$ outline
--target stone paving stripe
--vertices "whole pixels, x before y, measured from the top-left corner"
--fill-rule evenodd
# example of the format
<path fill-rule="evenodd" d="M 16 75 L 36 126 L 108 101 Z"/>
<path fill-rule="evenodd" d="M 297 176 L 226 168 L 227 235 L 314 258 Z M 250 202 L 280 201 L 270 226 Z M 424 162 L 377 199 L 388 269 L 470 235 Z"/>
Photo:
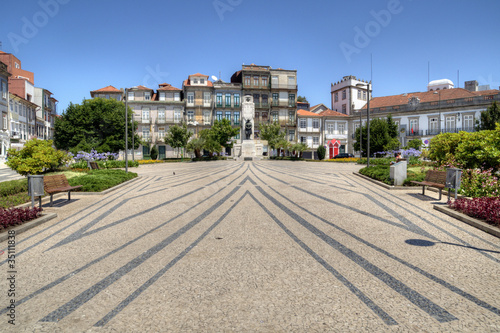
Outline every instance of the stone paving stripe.
<path fill-rule="evenodd" d="M 286 234 L 328 271 L 340 282 L 345 286 L 362 302 L 388 325 L 398 325 L 397 321 L 388 314 L 360 290 L 355 286 L 346 278 L 303 242 L 294 234 L 275 216 L 256 198 L 251 193 L 250 195 L 253 199 L 269 216 Z"/>
<path fill-rule="evenodd" d="M 54 232 L 45 238 L 34 244 L 30 246 L 23 249 L 16 253 L 16 257 L 20 256 L 24 253 L 41 244 L 73 225 L 77 223 L 91 214 L 96 211 L 93 211 L 90 209 L 97 205 L 102 204 L 102 201 L 97 201 L 97 202 L 88 206 L 84 209 L 75 213 L 60 221 L 39 231 L 32 235 L 28 237 L 22 239 L 18 241 L 16 239 L 16 244 L 20 244 L 32 238 L 70 219 L 87 210 L 91 210 L 91 212 L 75 221 L 66 226 L 61 229 Z M 119 199 L 120 192 L 115 192 L 109 196 L 118 195 L 118 197 L 113 199 L 103 205 L 106 205 L 114 201 Z M 7 262 L 7 259 L 1 262 L 0 263 L 0 267 Z M 140 183 L 136 183 L 132 185 L 140 186 Z M 125 189 L 130 192 L 133 188 L 129 189 Z"/>
<path fill-rule="evenodd" d="M 151 257 L 188 231 L 200 222 L 218 208 L 239 190 L 240 186 L 237 186 L 228 194 L 199 216 L 162 241 L 149 249 L 109 275 L 68 302 L 40 320 L 42 322 L 56 322 L 64 318 L 68 315 L 73 312 L 109 286 L 132 270 L 136 268 Z"/>
<path fill-rule="evenodd" d="M 374 276 L 383 282 L 392 289 L 400 294 L 441 323 L 459 319 L 454 316 L 416 291 L 410 288 L 406 285 L 353 251 L 315 227 L 304 219 L 288 209 L 282 204 L 268 194 L 259 186 L 255 187 L 267 198 L 288 215 L 319 238 Z"/>
<path fill-rule="evenodd" d="M 431 222 L 422 216 L 410 210 L 406 211 L 412 215 L 417 217 L 429 225 L 437 229 L 448 236 L 463 244 L 467 246 L 472 247 L 472 245 L 459 237 L 454 235 L 450 232 L 442 228 Z M 468 234 L 473 235 L 473 234 L 443 219 L 438 216 L 434 215 L 431 211 L 424 211 L 435 217 L 440 219 L 446 223 L 452 225 Z M 496 262 L 500 263 L 500 260 L 484 252 L 478 251 L 482 255 Z M 390 193 L 385 194 L 394 198 L 402 200 L 397 196 Z M 413 206 L 415 208 L 419 208 L 414 205 L 410 203 L 405 202 L 405 205 Z M 377 193 L 375 191 L 369 188 L 365 188 L 373 193 Z M 486 241 L 484 239 L 476 235 L 476 238 Z M 393 201 L 393 203 L 400 207 L 404 207 L 398 204 Z M 439 241 L 436 237 L 434 240 Z M 495 245 L 495 247 L 500 248 L 499 246 Z"/>
<path fill-rule="evenodd" d="M 63 276 L 41 288 L 20 300 L 15 302 L 17 307 L 22 304 L 36 296 L 58 285 L 63 282 L 97 263 L 122 250 L 144 237 L 152 233 L 189 212 L 189 210 L 187 209 L 176 216 L 161 224 L 154 228 L 131 240 L 126 243 L 94 260 L 75 270 Z M 195 203 L 194 207 L 201 204 L 206 201 L 214 197 L 212 196 L 206 198 L 201 201 Z M 229 186 L 239 178 L 236 178 L 222 188 L 221 187 L 221 191 Z M 5 314 L 8 310 L 8 308 L 0 309 L 0 314 Z"/>
<path fill-rule="evenodd" d="M 308 191 L 300 187 L 294 185 L 288 184 L 291 187 L 300 191 L 308 194 L 312 196 L 346 209 L 353 211 L 359 214 L 364 215 L 377 220 L 416 234 L 425 237 L 435 240 L 438 239 L 432 235 L 404 217 L 386 206 L 379 201 L 369 195 L 364 193 L 360 193 L 356 191 L 346 190 L 348 191 L 362 195 L 376 204 L 383 209 L 388 212 L 394 217 L 404 224 L 404 225 L 377 216 L 368 212 L 363 211 L 359 209 L 339 202 L 322 196 L 318 194 Z M 258 170 L 269 177 L 276 178 L 261 170 Z"/>
<path fill-rule="evenodd" d="M 215 222 L 199 237 L 190 245 L 171 261 L 163 268 L 150 278 L 117 306 L 96 323 L 94 326 L 99 327 L 103 326 L 113 318 L 150 286 L 154 283 L 161 277 L 173 266 L 179 261 L 195 247 L 199 243 L 218 225 L 224 220 L 227 216 L 242 200 L 245 197 L 249 194 L 248 189 L 219 219 Z"/>
<path fill-rule="evenodd" d="M 350 232 L 335 224 L 330 222 L 292 201 L 277 190 L 271 187 L 270 187 L 276 194 L 302 210 L 326 224 L 342 232 L 363 244 L 392 259 L 400 263 L 433 281 L 466 299 L 485 309 L 494 313 L 495 314 L 500 316 L 500 309 L 493 306 L 464 291 L 453 285 L 434 275 L 429 273 L 422 269 L 409 263 L 406 261 L 371 243 Z"/>

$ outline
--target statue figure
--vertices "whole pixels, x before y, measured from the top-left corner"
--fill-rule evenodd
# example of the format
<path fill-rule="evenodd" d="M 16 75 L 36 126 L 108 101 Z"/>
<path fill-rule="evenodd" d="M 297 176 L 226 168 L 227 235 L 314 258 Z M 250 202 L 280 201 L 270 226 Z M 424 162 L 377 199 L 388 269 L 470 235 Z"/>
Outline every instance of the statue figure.
<path fill-rule="evenodd" d="M 247 118 L 245 125 L 245 130 L 246 140 L 250 140 L 252 132 L 252 125 L 250 120 L 248 119 Z"/>

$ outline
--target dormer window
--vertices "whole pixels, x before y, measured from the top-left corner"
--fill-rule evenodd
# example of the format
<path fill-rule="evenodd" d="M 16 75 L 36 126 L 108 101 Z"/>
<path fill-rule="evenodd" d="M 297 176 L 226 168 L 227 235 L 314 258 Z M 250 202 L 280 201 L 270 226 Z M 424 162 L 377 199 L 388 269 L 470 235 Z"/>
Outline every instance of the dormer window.
<path fill-rule="evenodd" d="M 204 79 L 202 79 L 204 78 L 200 79 L 200 84 L 204 84 Z"/>
<path fill-rule="evenodd" d="M 193 84 L 198 84 L 198 79 L 194 78 L 196 79 L 193 79 Z"/>
<path fill-rule="evenodd" d="M 146 100 L 150 100 L 150 96 L 151 97 L 149 92 L 145 92 L 144 95 L 144 99 Z"/>

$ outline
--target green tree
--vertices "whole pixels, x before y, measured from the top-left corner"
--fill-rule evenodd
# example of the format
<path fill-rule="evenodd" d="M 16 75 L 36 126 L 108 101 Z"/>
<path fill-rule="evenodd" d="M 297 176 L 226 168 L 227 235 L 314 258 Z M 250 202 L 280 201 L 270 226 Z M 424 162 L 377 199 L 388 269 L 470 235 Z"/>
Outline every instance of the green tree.
<path fill-rule="evenodd" d="M 300 96 L 300 94 L 297 98 L 297 102 L 303 102 L 308 103 L 307 98 L 304 96 Z"/>
<path fill-rule="evenodd" d="M 205 143 L 204 139 L 200 138 L 194 138 L 189 141 L 186 147 L 188 152 L 194 152 L 196 158 L 201 158 L 201 151 L 204 149 Z"/>
<path fill-rule="evenodd" d="M 308 148 L 306 144 L 304 143 L 294 143 L 290 148 L 291 150 L 296 152 L 298 158 L 302 157 L 303 152 Z"/>
<path fill-rule="evenodd" d="M 231 138 L 235 136 L 240 132 L 240 128 L 232 128 L 230 120 L 225 118 L 221 120 L 215 120 L 213 125 L 210 130 L 211 132 L 211 138 L 216 141 L 222 146 L 226 148 L 227 147 L 232 147 L 232 143 Z"/>
<path fill-rule="evenodd" d="M 321 145 L 317 148 L 317 152 L 318 158 L 319 160 L 323 160 L 325 158 L 326 154 L 326 150 L 325 146 Z"/>
<path fill-rule="evenodd" d="M 27 141 L 22 149 L 18 151 L 14 149 L 9 149 L 8 151 L 9 157 L 6 163 L 10 168 L 22 175 L 32 174 L 33 175 L 42 173 L 47 170 L 53 170 L 61 166 L 66 162 L 70 160 L 71 158 L 68 154 L 60 150 L 57 150 L 52 147 L 53 140 L 40 140 L 34 137 L 34 139 Z"/>
<path fill-rule="evenodd" d="M 185 148 L 189 139 L 193 134 L 193 132 L 187 129 L 187 124 L 183 123 L 184 124 L 171 126 L 168 130 L 165 136 L 164 141 L 166 144 L 175 149 L 177 149 L 177 156 L 179 153 L 179 148 Z"/>
<path fill-rule="evenodd" d="M 150 155 L 152 160 L 156 160 L 158 156 L 158 151 L 155 145 L 153 145 L 152 149 L 151 147 Z"/>
<path fill-rule="evenodd" d="M 213 132 L 209 129 L 205 129 L 200 132 L 200 137 L 203 141 L 204 142 L 203 149 L 208 150 L 211 156 L 214 153 L 220 154 L 222 150 L 222 146 L 217 139 L 213 136 Z"/>
<path fill-rule="evenodd" d="M 77 104 L 70 104 L 60 117 L 56 117 L 55 122 L 54 145 L 59 149 L 68 150 L 75 154 L 79 151 L 89 151 L 94 148 L 97 152 L 117 152 L 125 149 L 125 105 L 121 102 L 111 99 L 107 99 L 95 98 L 97 99 L 84 100 L 81 105 Z M 132 148 L 132 128 L 128 125 L 128 137 L 129 141 L 128 146 Z M 135 133 L 135 148 L 138 148 L 140 144 L 140 137 Z M 132 120 L 132 112 L 129 108 L 128 117 L 128 123 L 130 124 Z"/>
<path fill-rule="evenodd" d="M 396 143 L 398 133 L 397 132 L 397 126 L 390 115 L 385 119 L 374 118 L 370 122 L 370 155 L 387 150 L 387 148 L 399 147 L 399 142 Z M 363 127 L 356 129 L 355 135 L 356 141 L 353 146 L 356 151 L 360 150 L 359 140 L 361 131 L 363 140 L 362 141 L 362 146 L 363 156 L 366 156 L 368 144 L 367 139 L 367 127 L 363 125 Z"/>
<path fill-rule="evenodd" d="M 268 146 L 272 149 L 277 149 L 278 144 L 280 141 L 285 139 L 286 133 L 281 130 L 279 123 L 275 122 L 273 123 L 262 123 L 259 125 L 260 135 L 261 138 L 268 141 Z"/>
<path fill-rule="evenodd" d="M 477 119 L 476 121 L 478 131 L 479 130 L 494 130 L 496 126 L 497 123 L 500 123 L 500 108 L 495 100 L 487 109 L 486 111 L 482 111 L 480 117 L 481 118 L 480 123 Z"/>
<path fill-rule="evenodd" d="M 281 156 L 281 152 L 282 154 L 282 151 L 284 156 L 289 149 L 291 145 L 292 144 L 283 137 L 284 138 L 280 139 L 276 145 L 276 146 L 278 149 L 278 156 Z"/>
<path fill-rule="evenodd" d="M 410 140 L 407 144 L 407 148 L 413 148 L 417 150 L 420 150 L 423 145 L 423 143 L 421 139 L 412 139 L 414 140 Z"/>

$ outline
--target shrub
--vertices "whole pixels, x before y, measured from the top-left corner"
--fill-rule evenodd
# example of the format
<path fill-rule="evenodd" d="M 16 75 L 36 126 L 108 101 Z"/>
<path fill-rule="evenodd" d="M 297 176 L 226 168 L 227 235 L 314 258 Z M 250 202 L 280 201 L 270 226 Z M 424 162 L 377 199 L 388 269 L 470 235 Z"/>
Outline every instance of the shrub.
<path fill-rule="evenodd" d="M 70 186 L 83 185 L 82 191 L 89 192 L 100 192 L 107 189 L 117 185 L 121 183 L 131 179 L 137 177 L 137 174 L 131 172 L 127 173 L 123 170 L 91 170 L 85 175 L 75 177 L 68 179 Z"/>
<path fill-rule="evenodd" d="M 448 203 L 449 207 L 461 212 L 469 216 L 479 218 L 495 224 L 500 227 L 500 197 L 492 197 L 486 198 L 475 198 L 471 199 L 463 198 L 458 199 L 453 202 Z"/>
<path fill-rule="evenodd" d="M 36 207 L 33 208 L 27 207 L 25 208 L 14 208 L 6 209 L 0 208 L 0 229 L 4 229 L 8 227 L 28 221 L 32 220 L 38 217 L 43 209 Z"/>
<path fill-rule="evenodd" d="M 412 148 L 416 150 L 420 150 L 420 149 L 423 145 L 423 143 L 421 139 L 411 139 L 407 144 L 407 148 L 411 149 Z"/>
<path fill-rule="evenodd" d="M 70 159 L 70 155 L 62 151 L 58 151 L 52 147 L 52 140 L 40 140 L 34 137 L 34 139 L 27 141 L 22 149 L 18 151 L 11 149 L 8 150 L 9 157 L 6 163 L 10 168 L 22 175 L 32 174 L 33 175 L 42 173 L 47 170 L 53 170 L 62 165 Z"/>
<path fill-rule="evenodd" d="M 482 171 L 478 169 L 470 169 L 466 170 L 463 170 L 462 174 L 460 192 L 462 194 L 469 197 L 495 197 L 500 196 L 500 181 L 499 177 L 495 176 L 492 169 Z"/>
<path fill-rule="evenodd" d="M 109 160 L 105 161 L 97 161 L 98 167 L 102 169 L 121 168 L 125 168 L 125 161 L 121 160 Z M 73 163 L 71 166 L 72 169 L 79 170 L 85 169 L 88 170 L 88 165 L 87 161 L 83 160 Z M 128 167 L 136 167 L 140 166 L 138 161 L 133 161 L 129 160 L 128 163 Z"/>
<path fill-rule="evenodd" d="M 28 191 L 28 184 L 27 179 L 19 179 L 21 180 L 16 180 L 6 181 L 1 183 L 0 192 L 0 197 L 5 196 L 6 196 Z"/>
<path fill-rule="evenodd" d="M 390 177 L 390 170 L 387 166 L 383 165 L 376 165 L 374 166 L 366 167 L 359 170 L 359 174 L 360 173 L 369 177 L 383 182 L 387 184 L 393 185 L 393 181 Z"/>
<path fill-rule="evenodd" d="M 151 149 L 150 155 L 152 160 L 156 160 L 158 155 L 158 151 L 156 147 L 157 146 L 153 146 Z"/>
<path fill-rule="evenodd" d="M 323 160 L 325 158 L 326 154 L 326 150 L 325 146 L 321 145 L 317 148 L 317 152 L 318 158 L 319 160 Z"/>

